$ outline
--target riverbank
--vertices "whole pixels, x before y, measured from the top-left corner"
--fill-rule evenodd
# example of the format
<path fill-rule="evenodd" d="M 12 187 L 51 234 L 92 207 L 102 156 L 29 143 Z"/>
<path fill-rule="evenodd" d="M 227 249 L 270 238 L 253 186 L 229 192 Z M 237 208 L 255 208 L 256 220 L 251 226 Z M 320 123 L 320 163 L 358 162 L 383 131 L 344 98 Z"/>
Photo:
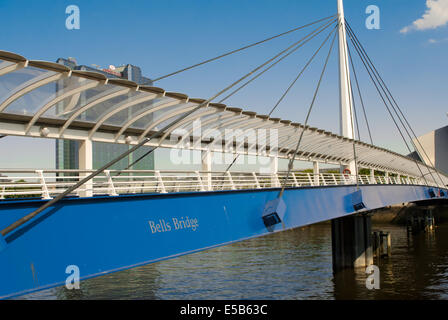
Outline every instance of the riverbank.
<path fill-rule="evenodd" d="M 436 224 L 448 223 L 448 204 L 432 205 L 418 205 L 414 203 L 404 203 L 396 205 L 389 206 L 379 209 L 371 210 L 367 212 L 372 215 L 372 224 L 389 224 L 405 226 L 406 224 L 406 217 L 410 215 L 423 215 L 426 210 L 431 210 L 435 218 Z M 317 224 L 326 225 L 331 225 L 331 219 Z"/>
<path fill-rule="evenodd" d="M 382 223 L 380 224 L 389 223 L 399 225 L 406 225 L 406 218 L 411 215 L 423 215 L 426 211 L 431 210 L 434 217 L 436 221 L 436 224 L 448 222 L 448 204 L 433 205 L 427 204 L 422 205 L 418 205 L 414 203 L 405 203 L 398 205 L 388 206 L 380 209 L 369 211 L 372 215 L 372 223 Z"/>

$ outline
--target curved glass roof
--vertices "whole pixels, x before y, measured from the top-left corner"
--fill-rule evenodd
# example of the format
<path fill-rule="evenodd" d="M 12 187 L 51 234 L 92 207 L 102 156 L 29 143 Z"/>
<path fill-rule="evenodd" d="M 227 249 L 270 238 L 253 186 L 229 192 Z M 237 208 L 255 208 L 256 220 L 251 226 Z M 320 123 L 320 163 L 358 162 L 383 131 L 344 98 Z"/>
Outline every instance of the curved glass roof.
<path fill-rule="evenodd" d="M 288 158 L 293 153 L 301 132 L 305 130 L 297 159 L 314 160 L 332 163 L 347 163 L 353 159 L 353 141 L 333 133 L 284 120 L 277 119 L 221 104 L 211 103 L 205 105 L 165 132 L 158 131 L 172 121 L 179 118 L 206 100 L 193 98 L 181 93 L 168 92 L 160 88 L 139 85 L 129 80 L 106 78 L 103 74 L 89 71 L 72 70 L 62 65 L 50 62 L 29 60 L 15 53 L 0 51 L 0 134 L 81 140 L 88 139 L 105 142 L 134 144 L 156 131 L 159 138 L 149 141 L 148 145 L 159 145 L 163 147 L 185 147 L 201 150 L 206 149 L 213 144 L 212 151 L 227 150 L 231 152 L 259 155 L 275 152 L 282 158 Z M 420 171 L 414 160 L 394 152 L 355 140 L 357 157 L 360 166 L 392 171 L 406 175 L 421 176 Z M 255 135 L 260 139 L 255 148 L 243 139 Z M 419 162 L 420 167 L 427 171 L 432 169 Z M 201 125 L 199 132 L 194 125 L 199 120 Z M 49 130 L 42 130 L 43 126 Z"/>

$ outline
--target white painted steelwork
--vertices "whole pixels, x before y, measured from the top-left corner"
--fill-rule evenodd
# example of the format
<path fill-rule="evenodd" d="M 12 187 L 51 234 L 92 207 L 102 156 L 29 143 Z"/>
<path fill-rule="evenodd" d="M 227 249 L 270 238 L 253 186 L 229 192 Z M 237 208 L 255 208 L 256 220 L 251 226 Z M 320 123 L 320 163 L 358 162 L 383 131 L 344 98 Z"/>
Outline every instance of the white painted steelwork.
<path fill-rule="evenodd" d="M 104 142 L 135 145 L 146 135 L 156 131 L 166 122 L 181 116 L 206 100 L 189 98 L 186 94 L 167 92 L 162 88 L 144 86 L 122 79 L 108 79 L 102 74 L 93 72 L 70 70 L 63 66 L 50 62 L 28 60 L 20 55 L 0 50 L 0 90 L 0 104 L 3 108 L 0 112 L 0 135 L 11 135 L 57 139 L 61 138 L 81 141 Z M 354 161 L 353 142 L 356 147 L 358 167 L 390 172 L 406 176 L 419 177 L 422 171 L 429 183 L 434 184 L 435 169 L 422 163 L 417 164 L 414 160 L 392 151 L 316 128 L 306 127 L 298 123 L 272 118 L 222 104 L 210 103 L 165 132 L 159 132 L 158 136 L 147 143 L 148 146 L 159 146 L 165 148 L 179 148 L 215 152 L 227 152 L 257 156 L 275 156 L 281 159 L 288 159 L 292 154 L 301 130 L 306 130 L 296 159 L 340 165 L 348 165 Z M 226 140 L 225 130 L 244 130 L 242 131 L 275 129 L 279 138 L 276 147 L 269 141 L 257 141 L 256 145 Z M 195 137 L 192 123 L 196 120 L 203 124 L 200 137 Z M 175 128 L 184 130 L 187 136 L 171 139 L 171 135 L 176 133 Z M 218 131 L 223 141 L 210 143 L 210 136 Z M 448 176 L 440 174 L 444 185 L 448 184 Z M 270 154 L 271 150 L 275 150 L 275 155 Z"/>
<path fill-rule="evenodd" d="M 283 183 L 287 172 L 267 173 L 241 172 L 187 171 L 163 170 L 107 170 L 73 192 L 72 196 L 83 196 L 108 195 L 112 196 L 124 194 L 190 192 L 273 188 L 278 188 Z M 39 197 L 45 199 L 52 198 L 95 170 L 28 170 L 0 169 L 0 198 Z M 355 183 L 356 176 L 336 173 L 308 173 L 296 171 L 291 174 L 286 182 L 286 187 L 298 187 L 342 185 Z M 394 177 L 388 180 L 381 176 L 358 175 L 359 184 L 406 184 L 425 185 L 424 180 L 414 177 Z"/>
<path fill-rule="evenodd" d="M 355 139 L 354 132 L 354 121 L 351 89 L 350 74 L 348 60 L 348 58 L 345 18 L 344 13 L 343 0 L 338 0 L 338 33 L 339 55 L 339 84 L 340 106 L 340 132 L 341 136 L 351 139 Z M 354 160 L 350 160 L 348 164 L 341 167 L 341 171 L 348 168 L 353 174 L 356 170 L 356 165 Z"/>

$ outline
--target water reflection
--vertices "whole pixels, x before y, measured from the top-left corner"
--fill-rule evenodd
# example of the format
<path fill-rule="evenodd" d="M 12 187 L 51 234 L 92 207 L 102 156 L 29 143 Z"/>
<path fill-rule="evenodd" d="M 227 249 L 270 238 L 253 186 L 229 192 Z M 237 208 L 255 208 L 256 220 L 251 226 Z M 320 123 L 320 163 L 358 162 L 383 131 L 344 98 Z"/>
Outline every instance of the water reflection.
<path fill-rule="evenodd" d="M 407 235 L 405 228 L 387 225 L 385 226 L 375 226 L 392 233 L 392 256 L 375 262 L 379 266 L 381 273 L 380 290 L 365 290 L 365 283 L 367 276 L 363 270 L 349 271 L 342 272 L 334 277 L 335 288 L 333 296 L 337 299 L 446 299 L 448 292 L 447 270 L 448 246 L 448 225 L 439 226 L 434 232 Z"/>
<path fill-rule="evenodd" d="M 375 262 L 381 270 L 380 290 L 368 290 L 365 285 L 367 276 L 363 270 L 349 270 L 333 275 L 331 262 L 331 225 L 326 224 L 307 227 L 276 234 L 165 261 L 83 281 L 80 290 L 68 290 L 63 287 L 51 289 L 21 297 L 24 299 L 448 299 L 448 225 L 439 226 L 434 232 L 407 236 L 406 227 L 391 225 L 374 225 L 374 229 L 391 232 L 392 238 L 392 256 Z"/>

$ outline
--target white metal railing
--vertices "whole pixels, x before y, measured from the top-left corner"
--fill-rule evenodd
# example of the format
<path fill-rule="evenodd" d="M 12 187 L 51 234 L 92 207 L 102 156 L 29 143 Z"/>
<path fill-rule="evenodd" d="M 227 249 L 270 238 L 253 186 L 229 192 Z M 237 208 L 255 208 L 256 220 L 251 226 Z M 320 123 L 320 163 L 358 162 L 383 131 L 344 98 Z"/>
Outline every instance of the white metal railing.
<path fill-rule="evenodd" d="M 222 172 L 155 170 L 106 170 L 73 192 L 72 196 L 87 197 L 97 195 L 107 195 L 114 196 L 122 194 L 156 193 L 191 192 L 226 190 L 257 189 L 281 187 L 286 177 L 286 172 L 280 172 L 276 174 L 265 174 L 253 172 Z M 10 198 L 37 197 L 49 199 L 62 192 L 93 171 L 89 170 L 22 170 L 0 169 L 0 199 Z M 295 171 L 291 172 L 286 182 L 287 187 L 329 186 L 333 185 L 356 184 L 356 176 L 352 175 L 332 173 L 325 173 L 315 174 Z M 394 177 L 359 175 L 358 180 L 359 184 L 425 184 L 424 180 L 413 177 Z"/>

